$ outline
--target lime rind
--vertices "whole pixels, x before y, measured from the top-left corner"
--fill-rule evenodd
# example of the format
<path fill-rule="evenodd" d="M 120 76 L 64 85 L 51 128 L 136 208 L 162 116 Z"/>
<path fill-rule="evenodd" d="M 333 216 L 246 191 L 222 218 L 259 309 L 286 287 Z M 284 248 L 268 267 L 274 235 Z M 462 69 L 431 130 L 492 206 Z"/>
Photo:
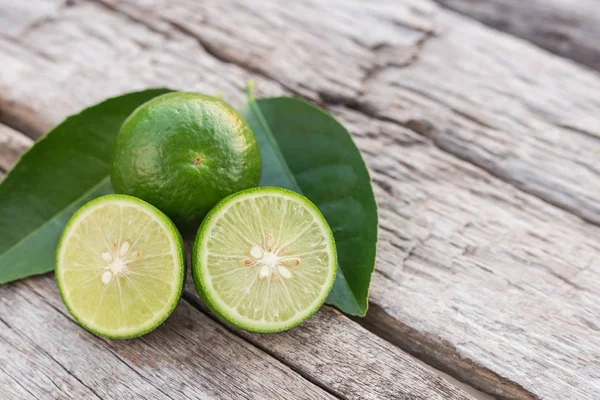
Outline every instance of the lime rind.
<path fill-rule="evenodd" d="M 182 237 L 175 225 L 167 216 L 155 207 L 137 198 L 128 195 L 110 194 L 90 201 L 73 214 L 66 226 L 57 247 L 57 265 L 55 275 L 61 297 L 67 309 L 80 325 L 93 334 L 111 339 L 128 339 L 137 337 L 147 334 L 163 323 L 172 313 L 176 307 L 182 294 L 185 282 L 185 252 Z M 174 268 L 177 277 L 173 281 L 174 287 L 170 297 L 165 303 L 164 308 L 155 312 L 153 318 L 140 325 L 114 330 L 110 330 L 96 325 L 78 313 L 67 294 L 69 289 L 64 284 L 62 261 L 68 240 L 70 239 L 77 224 L 87 216 L 109 203 L 127 205 L 142 210 L 148 215 L 163 229 L 169 240 L 172 258 L 175 265 L 181 266 L 181 268 Z"/>
<path fill-rule="evenodd" d="M 171 92 L 152 99 L 137 108 L 123 124 L 116 139 L 111 165 L 111 181 L 116 192 L 131 195 L 144 200 L 157 207 L 170 217 L 183 232 L 196 231 L 204 216 L 225 196 L 258 185 L 261 175 L 261 156 L 259 144 L 253 131 L 240 114 L 224 101 L 208 96 L 190 92 Z"/>
<path fill-rule="evenodd" d="M 337 270 L 337 254 L 333 234 L 325 219 L 316 206 L 305 197 L 287 189 L 272 187 L 259 187 L 245 190 L 226 197 L 213 208 L 206 217 L 200 227 L 193 247 L 192 260 L 192 275 L 198 292 L 202 300 L 220 318 L 233 326 L 247 330 L 262 333 L 270 333 L 288 330 L 300 324 L 314 314 L 324 303 L 333 286 Z M 273 322 L 259 321 L 243 316 L 224 302 L 212 286 L 207 264 L 208 251 L 207 246 L 209 233 L 216 218 L 225 214 L 230 207 L 234 206 L 237 202 L 255 197 L 268 196 L 268 195 L 284 197 L 288 200 L 296 202 L 309 211 L 322 232 L 326 236 L 327 250 L 330 257 L 327 276 L 319 294 L 311 305 L 287 320 Z"/>

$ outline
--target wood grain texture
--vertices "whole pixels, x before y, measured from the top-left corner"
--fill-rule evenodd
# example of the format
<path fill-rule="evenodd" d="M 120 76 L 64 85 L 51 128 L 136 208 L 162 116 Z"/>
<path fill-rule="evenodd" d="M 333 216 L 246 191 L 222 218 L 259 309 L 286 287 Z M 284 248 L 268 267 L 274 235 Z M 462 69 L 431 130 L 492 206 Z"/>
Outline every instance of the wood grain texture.
<path fill-rule="evenodd" d="M 438 3 L 448 8 L 478 20 L 490 26 L 530 41 L 541 47 L 559 55 L 575 60 L 596 70 L 600 70 L 600 45 L 597 40 L 600 35 L 600 17 L 597 0 L 526 0 L 434 0 Z"/>
<path fill-rule="evenodd" d="M 338 398 L 359 400 L 368 399 L 421 399 L 425 400 L 472 399 L 460 390 L 448 384 L 445 380 L 419 365 L 407 354 L 352 321 L 335 309 L 325 306 L 314 316 L 299 326 L 287 332 L 266 335 L 253 333 L 231 328 L 234 333 L 281 361 L 320 386 L 325 387 Z M 200 309 L 210 312 L 198 297 L 191 279 L 189 279 L 184 297 Z"/>
<path fill-rule="evenodd" d="M 432 3 L 420 1 L 396 2 L 381 1 L 373 5 L 349 1 L 326 2 L 310 1 L 296 2 L 291 6 L 282 1 L 261 1 L 253 5 L 251 13 L 239 0 L 200 3 L 195 1 L 179 0 L 180 7 L 169 7 L 165 1 L 138 1 L 114 2 L 120 11 L 151 24 L 167 21 L 198 40 L 218 58 L 241 65 L 278 81 L 288 89 L 322 102 L 347 104 L 371 115 L 409 125 L 434 139 L 444 150 L 481 167 L 524 190 L 596 224 L 600 224 L 600 156 L 599 80 L 598 76 L 514 38 L 499 34 L 460 16 L 440 10 Z M 419 122 L 424 120 L 430 129 L 422 129 Z M 268 40 L 274 37 L 283 38 L 279 41 Z M 327 19 L 317 17 L 330 14 Z"/>
<path fill-rule="evenodd" d="M 0 35 L 2 35 L 17 39 L 22 35 L 39 24 L 55 16 L 62 7 L 68 6 L 69 0 L 34 0 L 22 1 L 0 0 Z"/>
<path fill-rule="evenodd" d="M 516 39 L 492 31 L 426 1 L 386 2 L 255 2 L 251 8 L 239 1 L 205 2 L 110 2 L 84 3 L 62 10 L 56 19 L 32 28 L 18 43 L 0 39 L 0 51 L 9 73 L 0 75 L 1 117 L 38 135 L 43 124 L 48 125 L 85 106 L 122 91 L 161 84 L 212 93 L 223 92 L 227 100 L 240 104 L 243 79 L 256 76 L 267 94 L 291 90 L 327 105 L 353 130 L 374 174 L 381 211 L 381 243 L 372 292 L 372 311 L 363 323 L 389 340 L 497 396 L 506 398 L 591 399 L 599 398 L 598 279 L 599 228 L 586 223 L 571 213 L 598 224 L 600 184 L 598 119 L 600 79 L 592 73 Z"/>
<path fill-rule="evenodd" d="M 273 378 L 270 371 L 273 367 L 264 359 L 267 353 L 295 370 L 292 383 L 301 376 L 321 387 L 326 387 L 328 392 L 342 399 L 416 399 L 429 400 L 462 399 L 467 400 L 472 398 L 432 372 L 417 364 L 409 355 L 328 307 L 306 323 L 290 332 L 276 335 L 254 335 L 236 330 L 235 334 L 263 350 L 249 356 L 232 344 L 229 350 L 227 343 L 232 334 L 225 335 L 220 343 L 214 344 L 216 334 L 199 328 L 197 324 L 216 325 L 213 321 L 206 323 L 206 316 L 193 311 L 184 300 L 165 326 L 138 341 L 153 342 L 152 346 L 160 349 L 160 354 L 152 353 L 145 349 L 133 348 L 121 344 L 131 342 L 109 341 L 115 348 L 134 355 L 130 363 L 145 365 L 147 360 L 163 359 L 168 365 L 178 365 L 178 369 L 152 367 L 152 374 L 144 376 L 145 380 L 160 388 L 167 397 L 180 387 L 190 385 L 189 391 L 182 391 L 186 397 L 205 396 L 212 398 L 253 398 L 257 392 L 259 398 L 321 398 L 306 389 L 289 385 L 277 392 L 270 393 L 271 387 L 261 388 L 244 382 L 257 376 L 277 384 L 277 377 Z M 68 346 L 72 356 L 85 351 L 96 339 L 76 326 L 63 307 L 51 277 L 29 278 L 26 286 L 19 283 L 5 287 L 4 297 L 9 305 L 0 308 L 0 321 L 9 319 L 4 314 L 14 310 L 25 310 L 22 325 L 35 330 L 49 322 L 30 317 L 28 313 L 45 313 L 37 304 L 11 303 L 16 295 L 28 299 L 28 289 L 32 289 L 62 315 L 58 318 L 63 324 L 56 323 L 49 327 L 44 340 L 40 340 L 39 350 L 43 351 L 48 346 Z M 185 297 L 199 308 L 206 310 L 199 300 L 189 276 Z M 69 333 L 62 342 L 62 330 L 76 331 L 91 339 L 87 342 L 75 342 L 70 344 Z M 9 348 L 6 355 L 6 365 L 16 364 L 16 370 L 26 369 L 20 364 L 25 361 Z M 204 383 L 202 391 L 196 392 L 190 381 L 195 375 Z M 228 376 L 233 389 L 223 388 L 224 383 L 213 375 L 222 376 Z M 197 339 L 203 346 L 197 349 L 204 357 L 191 352 Z M 21 312 L 13 311 L 10 324 L 16 324 Z M 236 360 L 220 360 L 222 350 Z M 99 358 L 98 362 L 103 369 L 108 361 Z M 61 340 L 53 340 L 49 335 L 61 334 Z M 88 385 L 100 392 L 97 381 Z M 175 383 L 169 383 L 172 374 L 178 375 Z M 114 392 L 105 392 L 100 397 L 112 397 Z M 157 333 L 168 328 L 170 333 L 162 335 Z M 31 389 L 27 380 L 22 387 Z M 33 392 L 39 397 L 39 389 Z M 29 377 L 38 381 L 38 376 Z M 8 342 L 7 347 L 16 345 Z M 40 390 L 49 390 L 46 386 Z"/>
<path fill-rule="evenodd" d="M 70 316 L 61 301 L 52 274 L 0 287 L 0 342 L 1 380 L 7 383 L 0 388 L 1 397 L 14 399 L 25 398 L 24 392 L 38 399 L 56 398 L 155 399 L 334 399 L 331 395 L 306 380 L 286 366 L 232 334 L 183 300 L 167 322 L 150 334 L 138 339 L 118 341 L 100 339 L 84 331 Z"/>
<path fill-rule="evenodd" d="M 430 40 L 420 53 L 418 62 L 407 68 L 388 68 L 373 76 L 367 82 L 358 107 L 373 116 L 398 122 L 432 139 L 439 148 L 486 170 L 495 176 L 523 190 L 595 224 L 600 225 L 600 100 L 596 94 L 600 92 L 600 80 L 598 76 L 563 59 L 553 58 L 528 44 L 494 32 L 457 15 L 440 14 L 437 21 L 444 34 Z M 453 60 L 447 63 L 439 60 Z"/>
<path fill-rule="evenodd" d="M 2 69 L 0 73 L 0 121 L 35 139 L 61 121 L 67 115 L 78 112 L 81 108 L 128 91 L 168 85 L 177 88 L 217 95 L 225 94 L 228 101 L 234 104 L 241 104 L 244 98 L 244 87 L 249 78 L 256 78 L 261 95 L 282 94 L 280 85 L 261 78 L 233 64 L 227 64 L 213 58 L 199 45 L 197 40 L 163 23 L 156 27 L 135 23 L 128 17 L 111 12 L 102 5 L 85 2 L 69 7 L 60 9 L 60 13 L 35 25 L 16 40 L 0 34 L 0 53 L 2 57 Z M 57 87 L 69 91 L 69 96 L 65 96 L 65 92 Z"/>
<path fill-rule="evenodd" d="M 16 163 L 22 153 L 30 147 L 33 143 L 33 141 L 20 133 L 5 125 L 0 124 L 0 171 L 6 172 Z"/>
<path fill-rule="evenodd" d="M 423 119 L 434 128 L 420 132 L 432 136 L 444 150 L 471 162 L 526 191 L 599 225 L 600 207 L 596 197 L 600 190 L 600 140 L 597 93 L 600 83 L 598 76 L 516 39 L 501 35 L 463 17 L 441 10 L 432 2 L 411 0 L 400 4 L 386 0 L 370 5 L 353 1 L 322 2 L 307 0 L 290 5 L 276 0 L 255 2 L 251 10 L 240 0 L 198 2 L 187 0 L 172 2 L 119 1 L 101 0 L 104 7 L 121 13 L 121 19 L 102 12 L 83 29 L 76 17 L 96 8 L 89 4 L 68 8 L 57 21 L 41 25 L 21 38 L 19 47 L 6 43 L 8 53 L 16 53 L 17 60 L 7 62 L 8 75 L 23 74 L 23 59 L 30 61 L 25 69 L 39 71 L 35 62 L 44 64 L 46 84 L 67 80 L 82 87 L 77 96 L 87 104 L 94 102 L 84 88 L 90 85 L 90 75 L 99 74 L 107 85 L 106 94 L 171 81 L 176 87 L 187 81 L 196 83 L 190 89 L 206 92 L 224 92 L 234 104 L 241 102 L 239 86 L 250 76 L 268 77 L 280 83 L 274 86 L 268 78 L 261 81 L 266 93 L 277 93 L 281 87 L 321 102 L 346 104 L 378 117 L 413 125 Z M 1 107 L 7 119 L 37 120 L 20 116 L 31 109 L 54 106 L 33 102 L 24 109 L 11 102 L 12 86 Z M 110 47 L 111 40 L 123 18 L 139 22 L 126 31 L 123 40 Z M 68 72 L 59 71 L 39 58 L 71 61 Z M 32 127 L 12 124 L 27 134 Z M 57 33 L 53 28 L 57 22 L 65 28 Z M 61 46 L 48 46 L 51 37 Z M 182 73 L 168 76 L 174 68 Z M 50 122 L 59 120 L 57 111 Z M 14 63 L 21 69 L 12 73 Z M 319 15 L 332 15 L 325 20 Z M 69 107 L 74 113 L 78 106 Z"/>
<path fill-rule="evenodd" d="M 593 399 L 600 397 L 600 302 L 600 229 L 494 178 L 486 172 L 441 151 L 430 141 L 395 124 L 370 119 L 354 111 L 335 109 L 336 113 L 355 134 L 376 182 L 380 213 L 380 241 L 378 262 L 371 293 L 371 310 L 363 323 L 370 329 L 421 358 L 446 369 L 490 393 L 502 398 Z"/>

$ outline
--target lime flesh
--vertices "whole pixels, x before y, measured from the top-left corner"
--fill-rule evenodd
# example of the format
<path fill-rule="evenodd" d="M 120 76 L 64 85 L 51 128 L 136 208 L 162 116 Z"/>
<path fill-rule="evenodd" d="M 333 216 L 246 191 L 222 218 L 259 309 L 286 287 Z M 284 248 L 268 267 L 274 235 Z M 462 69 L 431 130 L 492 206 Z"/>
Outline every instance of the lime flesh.
<path fill-rule="evenodd" d="M 194 245 L 193 262 L 193 276 L 198 291 L 208 306 L 219 316 L 235 326 L 257 332 L 275 332 L 289 329 L 297 325 L 315 313 L 325 300 L 331 289 L 336 275 L 337 261 L 335 245 L 332 232 L 317 207 L 304 197 L 288 190 L 277 188 L 254 188 L 235 194 L 221 201 L 209 214 L 201 226 Z"/>
<path fill-rule="evenodd" d="M 63 301 L 71 313 L 80 324 L 94 334 L 116 339 L 136 337 L 149 332 L 158 326 L 171 314 L 181 297 L 185 275 L 185 261 L 181 236 L 171 221 L 156 208 L 138 199 L 122 195 L 108 195 L 89 202 L 73 215 L 63 233 L 57 252 L 56 277 Z"/>

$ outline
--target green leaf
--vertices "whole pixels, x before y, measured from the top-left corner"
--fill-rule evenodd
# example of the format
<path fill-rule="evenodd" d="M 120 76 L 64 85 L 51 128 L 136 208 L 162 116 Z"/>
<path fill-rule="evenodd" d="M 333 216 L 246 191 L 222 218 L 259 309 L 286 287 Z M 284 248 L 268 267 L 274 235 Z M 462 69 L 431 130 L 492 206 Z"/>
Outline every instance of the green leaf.
<path fill-rule="evenodd" d="M 326 218 L 334 233 L 338 252 L 339 268 L 334 287 L 327 301 L 347 314 L 365 316 L 368 306 L 368 293 L 375 262 L 377 239 L 377 208 L 368 171 L 359 151 L 348 132 L 338 121 L 325 111 L 302 100 L 288 97 L 253 99 L 250 86 L 248 91 L 249 103 L 240 110 L 253 129 L 261 146 L 263 175 L 260 185 L 284 187 L 303 194 L 316 204 Z"/>
<path fill-rule="evenodd" d="M 109 99 L 68 118 L 36 143 L 21 159 L 0 185 L 0 284 L 53 270 L 55 266 L 55 249 L 63 229 L 70 216 L 82 205 L 93 198 L 112 192 L 109 176 L 111 155 L 115 139 L 121 124 L 135 108 L 154 97 L 170 91 L 166 89 L 152 89 Z"/>

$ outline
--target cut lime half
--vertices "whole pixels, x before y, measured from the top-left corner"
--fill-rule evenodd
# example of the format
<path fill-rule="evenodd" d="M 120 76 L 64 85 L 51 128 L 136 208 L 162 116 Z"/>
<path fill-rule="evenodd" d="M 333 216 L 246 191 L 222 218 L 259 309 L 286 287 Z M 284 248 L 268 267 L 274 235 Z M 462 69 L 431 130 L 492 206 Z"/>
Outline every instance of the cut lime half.
<path fill-rule="evenodd" d="M 185 260 L 182 239 L 174 224 L 158 209 L 136 198 L 122 195 L 108 195 L 89 202 L 73 215 L 66 227 L 60 241 L 57 252 L 56 278 L 64 303 L 78 322 L 92 333 L 109 338 L 120 339 L 136 337 L 151 331 L 162 323 L 172 312 L 180 299 L 183 288 L 185 275 Z"/>
<path fill-rule="evenodd" d="M 331 289 L 336 275 L 337 263 L 335 243 L 331 230 L 316 206 L 306 198 L 294 192 L 279 188 L 265 187 L 245 190 L 224 199 L 210 212 L 200 227 L 194 246 L 192 271 L 198 292 L 211 310 L 234 326 L 257 332 L 278 332 L 294 327 L 315 313 L 325 300 Z"/>

